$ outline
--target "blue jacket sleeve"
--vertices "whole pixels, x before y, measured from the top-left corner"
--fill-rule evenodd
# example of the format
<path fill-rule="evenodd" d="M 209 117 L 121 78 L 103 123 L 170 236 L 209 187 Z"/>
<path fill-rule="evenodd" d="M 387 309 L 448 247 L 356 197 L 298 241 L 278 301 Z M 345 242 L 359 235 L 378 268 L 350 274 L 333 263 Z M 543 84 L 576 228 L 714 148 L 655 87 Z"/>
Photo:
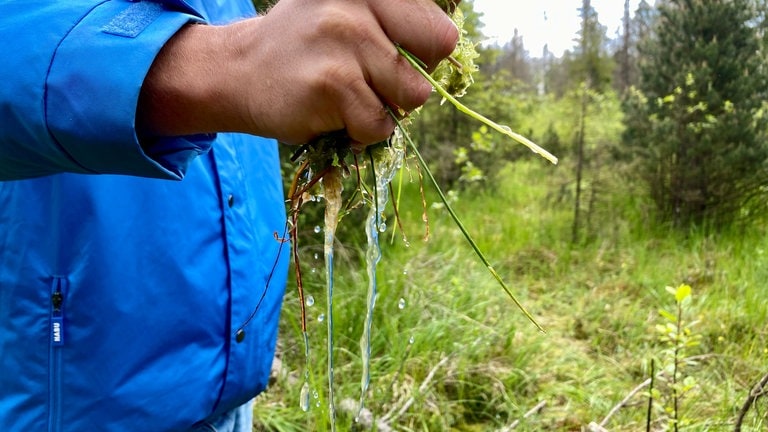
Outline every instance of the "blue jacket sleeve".
<path fill-rule="evenodd" d="M 214 137 L 210 135 L 170 138 L 140 145 L 135 130 L 137 100 L 142 83 L 155 57 L 166 41 L 185 24 L 203 19 L 182 0 L 164 2 L 105 0 L 7 0 L 0 3 L 0 52 L 4 53 L 0 70 L 0 180 L 22 179 L 64 172 L 93 173 L 111 173 L 171 179 L 181 179 L 188 164 L 193 158 L 209 149 Z"/>

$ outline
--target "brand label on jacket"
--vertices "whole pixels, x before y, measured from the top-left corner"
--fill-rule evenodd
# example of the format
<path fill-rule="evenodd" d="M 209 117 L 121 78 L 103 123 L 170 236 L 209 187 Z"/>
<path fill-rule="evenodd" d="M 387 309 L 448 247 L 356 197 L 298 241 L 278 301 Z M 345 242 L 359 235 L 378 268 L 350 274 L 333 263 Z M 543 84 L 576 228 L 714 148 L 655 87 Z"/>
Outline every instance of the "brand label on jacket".
<path fill-rule="evenodd" d="M 62 346 L 64 341 L 63 325 L 63 321 L 61 317 L 53 317 L 51 321 L 51 342 L 53 346 Z"/>

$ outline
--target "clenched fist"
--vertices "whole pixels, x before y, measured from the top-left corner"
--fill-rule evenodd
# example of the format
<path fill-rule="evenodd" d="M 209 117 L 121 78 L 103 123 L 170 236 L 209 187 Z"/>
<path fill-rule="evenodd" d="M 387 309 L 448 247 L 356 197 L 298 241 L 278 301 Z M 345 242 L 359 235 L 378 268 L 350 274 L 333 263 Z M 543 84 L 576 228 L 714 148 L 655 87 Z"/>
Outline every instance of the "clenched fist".
<path fill-rule="evenodd" d="M 381 141 L 391 134 L 395 126 L 385 107 L 398 108 L 409 111 L 423 104 L 431 92 L 430 84 L 398 54 L 394 44 L 400 44 L 431 67 L 451 53 L 458 39 L 458 30 L 448 16 L 431 0 L 281 0 L 266 15 L 224 26 L 188 25 L 172 38 L 156 59 L 143 85 L 137 115 L 139 132 L 145 136 L 168 136 L 210 132 L 242 132 L 275 138 L 286 143 L 304 143 L 323 133 L 345 129 L 352 140 L 363 145 Z"/>

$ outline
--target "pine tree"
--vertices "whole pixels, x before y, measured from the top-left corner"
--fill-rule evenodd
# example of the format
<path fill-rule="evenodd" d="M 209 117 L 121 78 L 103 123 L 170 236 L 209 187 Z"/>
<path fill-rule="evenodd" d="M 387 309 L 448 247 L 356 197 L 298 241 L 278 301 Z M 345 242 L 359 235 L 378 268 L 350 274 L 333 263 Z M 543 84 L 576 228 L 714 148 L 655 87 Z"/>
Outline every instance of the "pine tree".
<path fill-rule="evenodd" d="M 767 80 L 760 51 L 762 47 L 755 22 L 757 13 L 750 0 L 667 0 L 661 5 L 653 32 L 641 50 L 641 83 L 628 99 L 625 142 L 638 158 L 638 175 L 646 181 L 661 216 L 679 226 L 699 225 L 718 226 L 728 225 L 741 216 L 755 203 L 765 202 L 762 190 L 767 181 L 768 144 L 764 143 L 766 123 L 763 114 Z"/>
<path fill-rule="evenodd" d="M 600 92 L 607 91 L 611 84 L 615 64 L 609 49 L 609 39 L 606 34 L 607 28 L 600 23 L 597 10 L 591 5 L 591 1 L 582 1 L 582 6 L 578 10 L 581 23 L 575 45 L 572 50 L 566 51 L 560 60 L 551 63 L 546 77 L 547 83 L 547 91 L 561 97 L 569 91 L 580 88 L 584 82 L 589 82 L 590 88 Z"/>

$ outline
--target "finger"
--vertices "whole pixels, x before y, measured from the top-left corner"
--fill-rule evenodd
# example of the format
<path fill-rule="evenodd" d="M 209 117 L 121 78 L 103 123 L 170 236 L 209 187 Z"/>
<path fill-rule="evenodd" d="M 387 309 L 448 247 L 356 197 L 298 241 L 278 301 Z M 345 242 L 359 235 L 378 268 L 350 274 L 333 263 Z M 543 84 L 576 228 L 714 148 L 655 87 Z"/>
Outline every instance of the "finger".
<path fill-rule="evenodd" d="M 433 0 L 391 0 L 385 1 L 369 0 L 370 5 L 386 34 L 392 41 L 401 45 L 432 68 L 441 60 L 451 54 L 455 47 L 459 36 L 458 29 L 447 14 L 436 5 Z"/>
<path fill-rule="evenodd" d="M 394 131 L 395 123 L 380 98 L 361 74 L 357 79 L 347 80 L 349 85 L 340 90 L 339 105 L 344 126 L 351 140 L 363 145 L 367 145 L 386 140 Z"/>
<path fill-rule="evenodd" d="M 348 121 L 346 129 L 350 138 L 361 145 L 366 146 L 386 140 L 392 135 L 396 126 L 394 121 L 383 105 L 379 104 L 377 109 L 371 109 L 367 111 L 356 111 L 352 112 L 346 117 Z"/>
<path fill-rule="evenodd" d="M 384 103 L 396 113 L 400 111 L 410 112 L 421 106 L 427 101 L 433 90 L 431 84 L 402 57 L 397 55 L 395 67 L 390 67 L 389 73 L 380 73 L 386 69 L 374 65 L 374 74 L 371 79 L 371 87 L 380 97 Z"/>
<path fill-rule="evenodd" d="M 424 104 L 431 94 L 432 88 L 428 81 L 417 72 L 397 51 L 392 43 L 382 33 L 381 37 L 371 39 L 358 45 L 358 56 L 362 59 L 364 73 L 367 81 L 374 91 L 388 107 L 392 108 L 395 112 L 399 110 L 411 111 Z"/>

